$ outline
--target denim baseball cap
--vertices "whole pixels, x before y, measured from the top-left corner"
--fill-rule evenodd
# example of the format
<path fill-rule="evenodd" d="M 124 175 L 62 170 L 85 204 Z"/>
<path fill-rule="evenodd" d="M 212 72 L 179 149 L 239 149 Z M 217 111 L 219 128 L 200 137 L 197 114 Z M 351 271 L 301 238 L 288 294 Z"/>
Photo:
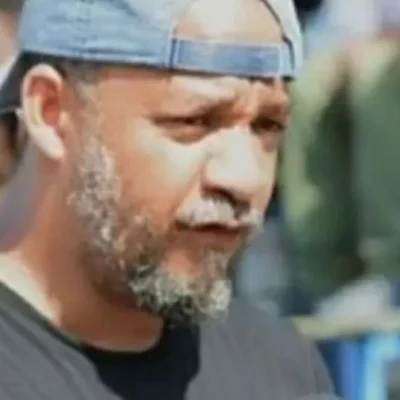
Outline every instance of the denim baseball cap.
<path fill-rule="evenodd" d="M 260 78 L 282 77 L 293 78 L 302 62 L 302 40 L 298 21 L 292 0 L 261 0 L 279 22 L 283 32 L 283 42 L 245 43 L 186 38 L 176 34 L 175 29 L 179 18 L 189 6 L 197 0 L 27 0 L 20 19 L 19 38 L 19 54 L 0 90 L 0 113 L 20 107 L 20 83 L 25 73 L 30 67 L 25 54 L 32 53 L 97 62 L 108 62 L 132 65 L 153 67 L 163 69 Z"/>

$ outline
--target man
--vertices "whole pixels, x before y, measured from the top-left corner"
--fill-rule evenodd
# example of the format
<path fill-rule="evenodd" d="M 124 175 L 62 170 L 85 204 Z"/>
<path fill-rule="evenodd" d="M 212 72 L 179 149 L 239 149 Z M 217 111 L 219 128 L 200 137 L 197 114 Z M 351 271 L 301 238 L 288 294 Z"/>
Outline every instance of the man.
<path fill-rule="evenodd" d="M 257 228 L 274 182 L 277 151 L 287 118 L 288 100 L 284 80 L 292 78 L 297 67 L 300 39 L 291 3 L 282 1 L 230 0 L 219 3 L 208 0 L 105 0 L 94 2 L 75 0 L 29 0 L 21 18 L 21 55 L 0 95 L 0 107 L 19 107 L 30 139 L 20 174 L 31 174 L 31 201 L 18 207 L 31 207 L 28 230 L 2 261 L 0 304 L 0 399 L 105 399 L 250 399 L 293 400 L 304 395 L 329 390 L 329 381 L 313 350 L 287 326 L 240 305 L 230 306 L 229 258 Z"/>

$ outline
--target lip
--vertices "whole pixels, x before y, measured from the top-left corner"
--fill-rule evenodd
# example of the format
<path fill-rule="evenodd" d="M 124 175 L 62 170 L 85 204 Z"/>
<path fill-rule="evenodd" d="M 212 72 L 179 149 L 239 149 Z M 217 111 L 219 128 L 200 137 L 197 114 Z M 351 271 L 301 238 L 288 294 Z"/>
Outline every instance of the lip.
<path fill-rule="evenodd" d="M 193 236 L 193 240 L 202 242 L 210 244 L 214 246 L 222 245 L 224 247 L 228 246 L 233 247 L 239 243 L 243 241 L 247 234 L 247 229 L 238 227 L 236 228 L 227 227 L 222 225 L 212 224 L 204 225 L 193 227 L 180 226 L 179 231 L 183 233 L 188 235 Z"/>

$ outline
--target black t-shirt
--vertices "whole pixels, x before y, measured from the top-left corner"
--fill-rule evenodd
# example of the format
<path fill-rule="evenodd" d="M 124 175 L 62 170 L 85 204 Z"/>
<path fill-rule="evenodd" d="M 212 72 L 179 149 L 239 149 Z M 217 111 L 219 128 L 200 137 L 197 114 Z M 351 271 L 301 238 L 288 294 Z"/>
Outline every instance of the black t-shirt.
<path fill-rule="evenodd" d="M 151 350 L 140 353 L 122 353 L 105 351 L 75 343 L 55 329 L 31 307 L 10 290 L 0 284 L 0 400 L 7 400 L 236 400 L 295 400 L 305 395 L 330 391 L 329 379 L 313 348 L 296 334 L 290 325 L 239 302 L 233 302 L 229 317 L 223 322 L 209 322 L 196 331 L 181 327 L 166 327 L 159 343 Z"/>

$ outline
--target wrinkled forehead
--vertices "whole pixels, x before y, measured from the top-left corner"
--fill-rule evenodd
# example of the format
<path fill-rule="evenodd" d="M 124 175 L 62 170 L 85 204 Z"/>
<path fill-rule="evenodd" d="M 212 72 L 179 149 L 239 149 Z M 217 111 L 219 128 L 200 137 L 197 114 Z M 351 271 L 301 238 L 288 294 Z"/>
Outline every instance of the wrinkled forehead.
<path fill-rule="evenodd" d="M 230 103 L 242 95 L 252 91 L 255 87 L 260 93 L 265 92 L 270 93 L 276 85 L 271 79 L 250 79 L 238 77 L 203 76 L 174 73 L 169 75 L 165 82 L 164 96 L 168 101 L 172 101 L 176 97 L 180 97 L 189 101 L 190 98 L 195 99 L 202 99 L 212 101 L 216 103 Z M 287 86 L 284 80 L 279 87 L 287 94 Z"/>
<path fill-rule="evenodd" d="M 105 109 L 109 110 L 108 103 L 117 104 L 119 100 L 123 99 L 122 104 L 133 104 L 146 115 L 154 112 L 160 116 L 185 115 L 199 115 L 205 113 L 221 112 L 231 110 L 237 106 L 251 103 L 253 108 L 276 106 L 278 102 L 283 109 L 289 108 L 288 99 L 288 86 L 284 80 L 263 79 L 242 77 L 213 75 L 159 71 L 147 69 L 138 69 L 133 71 L 129 68 L 119 68 L 113 71 L 105 71 L 107 76 L 105 80 L 99 80 L 99 94 L 106 103 Z"/>

